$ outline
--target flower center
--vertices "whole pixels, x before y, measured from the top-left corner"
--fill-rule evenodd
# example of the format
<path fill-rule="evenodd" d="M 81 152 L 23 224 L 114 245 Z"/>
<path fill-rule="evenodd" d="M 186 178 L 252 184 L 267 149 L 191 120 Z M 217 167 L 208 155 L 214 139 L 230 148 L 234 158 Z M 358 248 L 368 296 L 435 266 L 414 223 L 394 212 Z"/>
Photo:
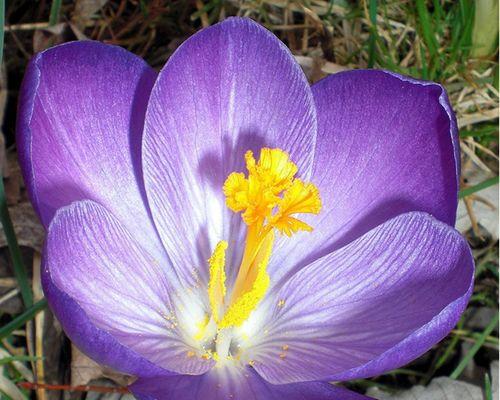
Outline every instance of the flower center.
<path fill-rule="evenodd" d="M 198 339 L 206 338 L 207 330 L 217 330 L 216 348 L 211 353 L 217 360 L 220 342 L 229 348 L 229 332 L 234 328 L 240 327 L 247 319 L 264 297 L 270 284 L 270 278 L 267 272 L 267 267 L 271 254 L 276 230 L 289 237 L 299 231 L 313 231 L 311 226 L 295 217 L 299 213 L 319 214 L 321 207 L 321 202 L 318 190 L 314 184 L 305 182 L 295 177 L 298 167 L 291 161 L 287 153 L 279 149 L 262 148 L 258 162 L 254 158 L 252 151 L 247 151 L 245 157 L 248 174 L 233 172 L 226 179 L 223 188 L 228 208 L 235 212 L 241 212 L 242 219 L 247 226 L 246 242 L 239 270 L 231 292 L 227 294 L 225 267 L 225 252 L 228 246 L 227 241 L 220 241 L 216 246 L 208 262 L 210 275 L 208 289 L 208 294 L 212 317 L 203 323 L 199 332 Z"/>

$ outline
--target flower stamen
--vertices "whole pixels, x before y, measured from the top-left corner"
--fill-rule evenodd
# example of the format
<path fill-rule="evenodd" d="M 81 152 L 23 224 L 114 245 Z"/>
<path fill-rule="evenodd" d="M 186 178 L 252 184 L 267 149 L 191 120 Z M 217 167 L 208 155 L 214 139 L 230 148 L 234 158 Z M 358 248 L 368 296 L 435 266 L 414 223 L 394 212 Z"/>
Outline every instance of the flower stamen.
<path fill-rule="evenodd" d="M 238 172 L 230 173 L 225 182 L 223 188 L 228 208 L 237 213 L 241 211 L 242 219 L 248 228 L 244 252 L 236 280 L 228 302 L 225 304 L 226 289 L 225 282 L 225 252 L 228 242 L 222 241 L 218 243 L 209 261 L 210 277 L 208 290 L 212 316 L 219 330 L 241 326 L 264 297 L 270 285 L 270 278 L 267 272 L 267 267 L 271 254 L 274 241 L 274 229 L 289 237 L 299 231 L 312 231 L 312 226 L 296 218 L 296 214 L 302 213 L 319 214 L 321 206 L 318 188 L 313 184 L 304 182 L 296 177 L 297 167 L 289 158 L 288 154 L 280 149 L 262 148 L 260 154 L 260 159 L 256 161 L 251 150 L 246 152 L 245 158 L 248 175 Z"/>

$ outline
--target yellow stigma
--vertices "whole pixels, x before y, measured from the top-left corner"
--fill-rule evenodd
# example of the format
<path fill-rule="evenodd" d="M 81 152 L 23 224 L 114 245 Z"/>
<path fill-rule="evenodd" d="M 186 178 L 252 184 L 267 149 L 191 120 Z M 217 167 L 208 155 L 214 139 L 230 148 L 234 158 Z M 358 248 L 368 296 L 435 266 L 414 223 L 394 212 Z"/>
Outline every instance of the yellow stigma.
<path fill-rule="evenodd" d="M 223 188 L 228 208 L 235 212 L 241 212 L 243 220 L 248 227 L 245 247 L 241 263 L 231 295 L 226 299 L 225 251 L 228 243 L 224 241 L 218 243 L 209 261 L 210 273 L 208 292 L 212 315 L 219 329 L 241 326 L 264 297 L 270 284 L 270 278 L 267 272 L 267 266 L 271 255 L 275 229 L 288 236 L 300 231 L 312 231 L 312 227 L 295 216 L 302 213 L 319 214 L 321 206 L 318 188 L 313 184 L 304 182 L 296 177 L 297 167 L 283 150 L 263 148 L 260 153 L 260 159 L 256 161 L 252 152 L 248 151 L 245 155 L 248 177 L 243 173 L 233 172 L 226 179 Z"/>
<path fill-rule="evenodd" d="M 305 183 L 298 179 L 295 179 L 291 186 L 285 193 L 278 207 L 278 211 L 270 218 L 270 223 L 278 230 L 290 237 L 294 233 L 300 230 L 313 231 L 311 226 L 291 216 L 292 214 L 303 213 L 309 213 L 318 214 L 321 208 L 321 202 L 318 190 L 312 183 Z"/>

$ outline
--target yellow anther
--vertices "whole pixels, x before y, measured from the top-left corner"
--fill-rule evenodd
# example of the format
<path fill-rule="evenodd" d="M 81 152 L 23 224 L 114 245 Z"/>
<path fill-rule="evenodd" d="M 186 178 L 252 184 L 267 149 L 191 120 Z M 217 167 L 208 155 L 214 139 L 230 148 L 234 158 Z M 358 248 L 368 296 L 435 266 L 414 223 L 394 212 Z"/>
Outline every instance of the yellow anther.
<path fill-rule="evenodd" d="M 230 306 L 222 319 L 217 326 L 221 329 L 232 326 L 241 326 L 260 302 L 266 293 L 270 283 L 270 279 L 266 269 L 271 253 L 273 241 L 272 231 L 268 240 L 264 243 L 255 260 L 256 268 L 250 268 L 246 277 L 240 290 L 238 287 L 238 281 L 235 285 L 235 290 L 233 294 L 234 301 Z"/>
<path fill-rule="evenodd" d="M 225 251 L 228 245 L 226 241 L 220 241 L 217 245 L 212 255 L 208 261 L 210 269 L 209 270 L 210 278 L 208 288 L 209 301 L 213 317 L 216 322 L 218 322 L 220 312 L 223 306 L 224 300 L 226 293 L 226 285 L 225 287 L 226 276 L 224 268 L 225 266 Z"/>

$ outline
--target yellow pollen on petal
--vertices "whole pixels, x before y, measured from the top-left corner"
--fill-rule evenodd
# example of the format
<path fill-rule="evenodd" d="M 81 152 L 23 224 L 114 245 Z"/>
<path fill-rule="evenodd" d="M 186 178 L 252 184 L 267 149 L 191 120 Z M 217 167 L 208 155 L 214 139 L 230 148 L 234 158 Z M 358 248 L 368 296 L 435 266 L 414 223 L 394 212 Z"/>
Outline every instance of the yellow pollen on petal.
<path fill-rule="evenodd" d="M 223 306 L 224 300 L 226 293 L 226 285 L 225 287 L 226 276 L 224 268 L 225 266 L 225 252 L 228 245 L 226 241 L 220 241 L 217 245 L 212 255 L 208 261 L 210 278 L 208 288 L 209 301 L 213 317 L 217 323 L 219 320 L 219 314 Z"/>
<path fill-rule="evenodd" d="M 206 329 L 209 322 L 209 318 L 207 314 L 206 313 L 204 319 L 200 321 L 196 324 L 197 330 L 196 334 L 194 335 L 194 339 L 198 341 L 203 339 L 203 338 L 205 335 Z"/>
<path fill-rule="evenodd" d="M 305 182 L 295 177 L 298 171 L 297 166 L 290 159 L 288 153 L 280 149 L 261 148 L 259 160 L 255 159 L 252 151 L 245 152 L 245 160 L 248 173 L 236 172 L 229 174 L 223 186 L 223 190 L 228 208 L 237 213 L 241 213 L 242 220 L 247 226 L 246 242 L 240 266 L 231 292 L 226 296 L 225 252 L 228 243 L 224 241 L 219 242 L 209 260 L 210 274 L 208 292 L 212 316 L 219 331 L 228 328 L 241 326 L 249 317 L 264 297 L 271 283 L 267 268 L 273 246 L 275 230 L 289 237 L 299 231 L 313 231 L 311 226 L 297 218 L 297 214 L 318 214 L 321 209 L 321 201 L 317 187 L 311 183 Z"/>

